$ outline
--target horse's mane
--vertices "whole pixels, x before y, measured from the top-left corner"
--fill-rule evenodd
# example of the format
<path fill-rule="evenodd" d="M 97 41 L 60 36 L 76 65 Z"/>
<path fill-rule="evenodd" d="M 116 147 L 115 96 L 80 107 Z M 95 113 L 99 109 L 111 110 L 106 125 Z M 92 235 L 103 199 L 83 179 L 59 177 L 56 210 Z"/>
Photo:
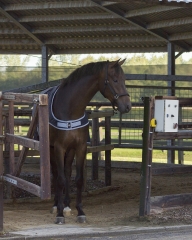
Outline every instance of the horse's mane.
<path fill-rule="evenodd" d="M 83 77 L 97 74 L 102 71 L 105 65 L 106 65 L 106 61 L 101 61 L 103 62 L 92 62 L 84 65 L 78 68 L 71 73 L 67 78 L 63 79 L 62 84 L 61 82 L 61 87 L 62 87 L 70 83 L 70 82 L 74 82 L 77 81 Z"/>

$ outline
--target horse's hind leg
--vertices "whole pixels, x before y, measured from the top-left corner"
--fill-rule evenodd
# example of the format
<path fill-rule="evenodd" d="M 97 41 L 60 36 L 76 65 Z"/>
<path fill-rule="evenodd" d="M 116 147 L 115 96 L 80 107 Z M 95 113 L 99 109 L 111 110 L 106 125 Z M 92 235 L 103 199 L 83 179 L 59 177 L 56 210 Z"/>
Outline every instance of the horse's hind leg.
<path fill-rule="evenodd" d="M 70 180 L 72 172 L 72 165 L 74 158 L 75 154 L 75 150 L 73 149 L 72 149 L 66 154 L 65 159 L 65 164 L 64 168 L 65 180 L 65 189 L 64 206 L 64 211 L 65 215 L 70 215 L 71 210 L 70 207 Z"/>
<path fill-rule="evenodd" d="M 75 178 L 77 189 L 76 207 L 76 208 L 78 212 L 77 219 L 78 222 L 85 222 L 86 220 L 85 214 L 82 209 L 82 193 L 83 183 L 83 179 L 84 163 L 86 155 L 86 148 L 87 150 L 86 144 L 84 144 L 80 146 L 79 147 L 76 152 L 76 180 Z"/>

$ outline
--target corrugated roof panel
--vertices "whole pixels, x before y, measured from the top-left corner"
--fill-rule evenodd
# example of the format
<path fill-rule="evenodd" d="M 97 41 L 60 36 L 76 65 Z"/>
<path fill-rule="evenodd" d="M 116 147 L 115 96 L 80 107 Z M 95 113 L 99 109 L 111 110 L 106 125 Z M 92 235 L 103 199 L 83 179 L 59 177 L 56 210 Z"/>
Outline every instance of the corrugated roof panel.
<path fill-rule="evenodd" d="M 1 3 L 5 5 L 5 12 L 2 8 L 0 16 L 0 36 L 4 41 L 0 42 L 0 53 L 2 49 L 12 49 L 20 51 L 28 49 L 40 50 L 43 43 L 59 52 L 59 49 L 67 49 L 75 52 L 79 49 L 94 50 L 94 51 L 104 49 L 115 52 L 116 51 L 126 49 L 131 52 L 134 49 L 141 51 L 148 49 L 153 52 L 155 48 L 161 51 L 167 47 L 167 40 L 172 38 L 176 45 L 176 49 L 183 48 L 186 50 L 192 49 L 190 34 L 192 27 L 192 4 L 187 8 L 181 8 L 177 9 L 177 6 L 160 5 L 158 0 L 150 1 L 131 1 L 129 0 L 125 3 L 107 3 L 105 0 L 100 7 L 99 0 L 97 5 L 90 0 L 71 1 L 55 0 L 1 0 Z M 180 34 L 183 33 L 182 40 Z"/>

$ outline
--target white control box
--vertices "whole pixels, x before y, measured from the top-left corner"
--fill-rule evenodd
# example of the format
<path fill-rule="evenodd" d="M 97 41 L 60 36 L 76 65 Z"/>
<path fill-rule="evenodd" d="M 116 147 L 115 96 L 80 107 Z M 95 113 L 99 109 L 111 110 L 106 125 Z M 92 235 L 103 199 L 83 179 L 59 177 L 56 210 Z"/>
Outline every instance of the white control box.
<path fill-rule="evenodd" d="M 155 106 L 154 117 L 156 120 L 156 124 L 155 131 L 158 132 L 177 132 L 178 130 L 178 120 L 179 104 L 179 100 L 158 99 L 157 99 L 155 101 Z"/>

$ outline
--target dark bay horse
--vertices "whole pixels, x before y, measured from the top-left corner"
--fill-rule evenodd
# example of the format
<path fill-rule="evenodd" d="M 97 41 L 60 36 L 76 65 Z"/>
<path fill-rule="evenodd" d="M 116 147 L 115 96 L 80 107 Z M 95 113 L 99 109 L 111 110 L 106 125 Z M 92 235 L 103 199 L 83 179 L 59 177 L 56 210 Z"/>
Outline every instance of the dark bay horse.
<path fill-rule="evenodd" d="M 52 120 L 49 131 L 50 137 L 50 159 L 53 178 L 53 182 L 55 187 L 55 191 L 54 206 L 57 206 L 57 215 L 55 223 L 59 224 L 64 222 L 63 209 L 70 206 L 69 187 L 69 183 L 71 175 L 72 163 L 76 155 L 76 176 L 75 180 L 77 189 L 76 204 L 77 214 L 77 219 L 80 223 L 84 218 L 85 221 L 85 214 L 82 209 L 82 195 L 84 162 L 86 157 L 88 132 L 88 120 L 85 114 L 85 110 L 87 105 L 95 94 L 100 91 L 104 97 L 110 101 L 114 109 L 116 109 L 122 113 L 128 113 L 131 109 L 130 97 L 125 86 L 125 76 L 121 66 L 125 60 L 111 61 L 106 61 L 87 64 L 77 69 L 73 72 L 58 86 L 57 86 L 52 98 L 50 110 L 52 113 Z M 63 199 L 63 190 L 65 189 L 64 202 Z"/>

